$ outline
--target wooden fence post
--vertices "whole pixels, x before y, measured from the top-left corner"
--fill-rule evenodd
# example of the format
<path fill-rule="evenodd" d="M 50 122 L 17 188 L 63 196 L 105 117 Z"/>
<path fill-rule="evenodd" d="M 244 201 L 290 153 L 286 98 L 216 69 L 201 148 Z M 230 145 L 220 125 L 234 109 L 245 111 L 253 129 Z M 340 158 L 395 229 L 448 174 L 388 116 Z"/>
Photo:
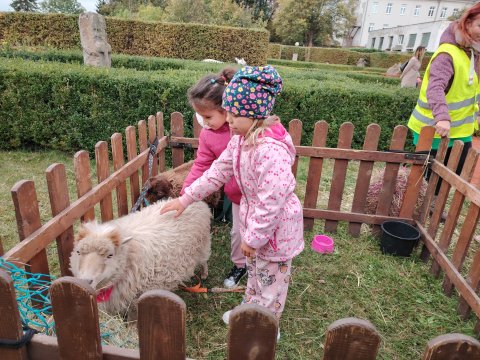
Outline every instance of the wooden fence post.
<path fill-rule="evenodd" d="M 274 360 L 276 347 L 278 328 L 278 321 L 272 313 L 267 308 L 252 304 L 245 304 L 234 309 L 230 314 L 228 338 L 228 360 Z"/>
<path fill-rule="evenodd" d="M 359 213 L 365 213 L 365 208 L 366 198 L 368 191 L 372 174 L 374 163 L 373 161 L 361 161 L 359 167 L 354 195 L 352 203 L 352 212 Z M 363 149 L 373 151 L 377 150 L 381 129 L 378 124 L 370 124 L 367 128 L 366 135 L 364 140 Z M 360 235 L 361 223 L 349 223 L 349 230 L 350 234 L 357 238 Z"/>
<path fill-rule="evenodd" d="M 85 194 L 92 189 L 92 184 L 90 170 L 90 162 L 89 155 L 87 151 L 81 150 L 76 153 L 74 157 L 74 168 L 76 181 L 77 193 L 77 198 L 81 197 Z M 81 218 L 82 222 L 91 221 L 95 219 L 95 214 L 94 207 L 90 207 Z"/>
<path fill-rule="evenodd" d="M 325 341 L 324 354 L 323 360 L 375 360 L 380 344 L 381 339 L 375 327 L 368 321 L 355 318 L 345 318 L 334 322 L 328 327 Z"/>
<path fill-rule="evenodd" d="M 19 340 L 22 338 L 23 332 L 14 288 L 12 279 L 6 272 L 0 269 L 0 339 Z M 18 349 L 13 349 L 0 346 L 0 359 L 5 360 L 27 360 L 28 358 L 26 347 L 24 346 Z"/>
<path fill-rule="evenodd" d="M 305 191 L 304 206 L 306 208 L 311 208 L 316 209 L 317 205 L 318 195 L 321 178 L 323 163 L 323 158 L 315 158 L 311 157 L 309 160 L 309 168 Z M 312 146 L 317 147 L 325 147 L 328 131 L 328 124 L 324 121 L 319 121 L 315 123 L 313 139 L 312 142 Z M 304 230 L 313 230 L 314 218 L 304 218 Z"/>
<path fill-rule="evenodd" d="M 302 130 L 302 123 L 299 119 L 294 119 L 289 122 L 289 127 L 288 131 L 291 137 L 292 137 L 293 145 L 298 146 L 301 144 Z M 298 163 L 299 156 L 297 156 L 296 155 L 294 164 L 292 168 L 292 171 L 296 179 Z"/>
<path fill-rule="evenodd" d="M 129 161 L 133 160 L 137 155 L 137 151 L 136 132 L 135 127 L 131 126 L 127 126 L 126 131 L 127 155 Z M 139 184 L 139 178 L 138 171 L 135 171 L 130 177 L 130 183 L 131 201 L 132 207 L 138 199 L 140 193 Z"/>
<path fill-rule="evenodd" d="M 423 360 L 452 360 L 456 359 L 461 360 L 476 360 L 480 359 L 480 342 L 471 337 L 461 334 L 445 334 L 437 337 L 429 341 L 423 356 Z"/>
<path fill-rule="evenodd" d="M 72 277 L 64 277 L 54 281 L 50 287 L 51 300 L 56 332 L 58 340 L 58 348 L 61 359 L 76 360 L 100 360 L 103 358 L 99 326 L 98 311 L 96 301 L 95 291 L 83 281 Z"/>
<path fill-rule="evenodd" d="M 123 149 L 123 145 L 122 136 L 120 133 L 116 133 L 111 136 L 111 144 L 113 163 L 114 167 L 114 171 L 116 171 L 123 167 L 125 163 Z M 125 181 L 118 185 L 116 189 L 117 206 L 118 216 L 122 216 L 127 215 L 129 211 L 128 209 L 127 192 L 126 183 Z"/>
<path fill-rule="evenodd" d="M 476 291 L 480 288 L 480 250 L 477 250 L 474 256 L 470 269 L 466 278 L 466 282 Z M 468 303 L 464 297 L 460 295 L 458 307 L 458 312 L 462 318 L 462 319 L 466 320 L 470 312 L 470 307 Z"/>
<path fill-rule="evenodd" d="M 392 202 L 397 181 L 400 164 L 396 163 L 386 163 L 384 172 L 383 183 L 378 199 L 378 202 L 376 210 L 376 215 L 389 215 L 390 209 Z M 405 145 L 408 128 L 402 125 L 397 125 L 394 129 L 390 144 L 390 150 L 403 150 Z M 374 225 L 372 228 L 372 234 L 379 234 L 381 231 L 379 225 Z"/>
<path fill-rule="evenodd" d="M 163 113 L 161 112 L 157 112 L 156 116 L 157 126 L 157 135 L 159 140 L 163 138 L 165 134 Z M 166 167 L 165 160 L 165 149 L 162 149 L 160 153 L 158 155 L 159 168 L 158 172 L 164 172 Z"/>
<path fill-rule="evenodd" d="M 148 129 L 149 143 L 152 144 L 157 136 L 156 129 L 156 120 L 155 116 L 151 115 L 148 118 Z M 152 169 L 151 176 L 153 176 L 157 175 L 158 171 L 158 164 L 157 157 L 158 156 L 154 155 L 154 159 L 152 165 Z M 160 138 L 157 139 L 160 140 Z"/>
<path fill-rule="evenodd" d="M 65 168 L 63 164 L 56 163 L 49 166 L 46 171 L 47 183 L 51 207 L 52 216 L 55 216 L 70 205 L 69 193 Z M 56 238 L 60 268 L 62 276 L 71 276 L 72 274 L 70 270 L 70 256 L 73 249 L 73 244 L 74 236 L 73 227 L 71 226 Z"/>
<path fill-rule="evenodd" d="M 110 170 L 109 167 L 108 146 L 106 141 L 99 141 L 95 146 L 95 153 L 98 183 L 100 183 L 109 177 Z M 102 222 L 109 221 L 113 219 L 113 210 L 112 195 L 110 191 L 100 202 L 101 218 Z"/>
<path fill-rule="evenodd" d="M 175 112 L 171 114 L 171 123 L 170 127 L 171 131 L 171 135 L 177 137 L 184 137 L 184 121 L 183 116 L 180 112 Z M 172 168 L 182 165 L 184 162 L 184 151 L 183 147 L 172 147 Z"/>
<path fill-rule="evenodd" d="M 342 200 L 346 176 L 349 160 L 340 159 L 336 159 L 334 163 L 334 168 L 331 183 L 331 185 L 328 202 L 328 210 L 333 210 L 340 211 Z M 351 144 L 353 136 L 354 127 L 352 123 L 346 122 L 340 126 L 339 136 L 337 146 L 338 148 L 347 149 L 351 148 Z M 325 220 L 325 232 L 336 232 L 338 221 L 334 220 Z"/>
<path fill-rule="evenodd" d="M 140 120 L 138 123 L 138 131 L 139 141 L 140 153 L 141 153 L 148 148 L 147 131 L 147 125 L 145 121 L 146 120 Z M 141 190 L 148 179 L 148 173 L 149 175 L 148 166 L 148 156 L 147 156 L 144 164 L 142 167 L 142 182 L 140 188 Z"/>
<path fill-rule="evenodd" d="M 138 304 L 138 329 L 140 353 L 141 360 L 159 360 L 163 359 L 174 360 L 185 360 L 186 348 L 185 339 L 186 335 L 185 322 L 186 305 L 180 297 L 170 292 L 163 290 L 150 290 L 141 295 Z"/>
<path fill-rule="evenodd" d="M 34 182 L 27 180 L 21 180 L 15 184 L 11 190 L 12 197 L 14 205 L 18 230 L 20 241 L 22 241 L 34 232 L 41 227 L 40 216 L 37 197 Z M 49 272 L 48 261 L 45 249 L 42 249 L 28 261 L 25 267 L 28 272 L 39 274 L 44 274 L 47 276 L 41 276 L 42 280 L 50 281 Z M 43 307 L 43 303 L 42 299 L 47 290 L 43 285 L 38 285 L 30 284 L 30 289 L 34 292 L 40 291 L 42 295 L 39 300 L 34 294 L 31 298 L 33 306 Z"/>

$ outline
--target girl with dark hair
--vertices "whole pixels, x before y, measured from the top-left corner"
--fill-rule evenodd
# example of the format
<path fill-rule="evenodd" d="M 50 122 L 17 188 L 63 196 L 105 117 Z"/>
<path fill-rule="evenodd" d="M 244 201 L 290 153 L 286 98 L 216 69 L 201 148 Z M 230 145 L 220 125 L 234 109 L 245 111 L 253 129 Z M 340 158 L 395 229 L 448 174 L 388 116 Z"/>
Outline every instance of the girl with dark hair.
<path fill-rule="evenodd" d="M 231 137 L 229 126 L 227 122 L 227 113 L 222 107 L 222 96 L 225 89 L 237 70 L 231 68 L 225 68 L 218 74 L 209 74 L 198 81 L 188 92 L 188 100 L 195 111 L 197 120 L 203 128 L 200 133 L 197 155 L 191 170 L 184 183 L 181 193 L 206 171 L 225 149 Z M 241 193 L 236 181 L 233 177 L 224 185 L 224 192 L 232 204 L 231 254 L 233 266 L 224 280 L 224 286 L 228 288 L 234 288 L 246 273 L 245 260 L 240 248 L 241 244 L 241 238 L 239 228 L 239 205 L 241 197 Z"/>

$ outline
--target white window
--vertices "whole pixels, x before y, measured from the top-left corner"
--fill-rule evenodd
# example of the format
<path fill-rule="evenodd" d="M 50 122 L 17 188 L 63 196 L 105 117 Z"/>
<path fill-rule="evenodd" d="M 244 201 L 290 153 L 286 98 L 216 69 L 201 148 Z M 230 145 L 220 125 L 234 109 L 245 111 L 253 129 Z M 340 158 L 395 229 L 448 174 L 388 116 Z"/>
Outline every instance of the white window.
<path fill-rule="evenodd" d="M 376 38 L 372 38 L 372 41 L 371 48 L 374 48 L 375 46 L 375 42 Z"/>
<path fill-rule="evenodd" d="M 428 17 L 433 17 L 435 10 L 435 6 L 430 6 L 429 9 L 428 13 Z"/>
<path fill-rule="evenodd" d="M 428 33 L 424 33 L 423 32 L 421 41 L 420 45 L 426 47 L 427 47 L 429 42 L 431 33 L 429 31 Z"/>
<path fill-rule="evenodd" d="M 372 9 L 371 13 L 375 14 L 376 13 L 378 12 L 378 2 L 373 2 L 372 5 Z"/>
<path fill-rule="evenodd" d="M 406 10 L 407 5 L 406 4 L 402 4 L 400 8 L 400 15 L 405 15 L 406 11 Z"/>
<path fill-rule="evenodd" d="M 459 9 L 458 8 L 454 8 L 452 14 L 452 16 L 457 16 L 459 12 Z"/>
<path fill-rule="evenodd" d="M 398 38 L 398 45 L 403 45 L 404 41 L 404 35 L 399 35 Z"/>
<path fill-rule="evenodd" d="M 414 12 L 414 16 L 418 16 L 420 15 L 420 11 L 421 5 L 416 5 L 415 8 Z"/>
<path fill-rule="evenodd" d="M 392 3 L 388 3 L 386 9 L 386 14 L 391 14 L 392 10 L 392 5 L 393 5 Z"/>
<path fill-rule="evenodd" d="M 379 45 L 378 49 L 380 50 L 384 49 L 383 48 L 384 37 L 380 37 Z"/>
<path fill-rule="evenodd" d="M 447 13 L 447 8 L 445 7 L 443 7 L 440 14 L 440 18 L 445 18 Z"/>
<path fill-rule="evenodd" d="M 374 28 L 375 23 L 374 25 L 374 23 L 370 23 L 368 29 L 369 32 L 373 30 Z"/>
<path fill-rule="evenodd" d="M 409 40 L 407 46 L 407 48 L 413 48 L 415 45 L 417 34 L 410 34 L 409 36 Z"/>

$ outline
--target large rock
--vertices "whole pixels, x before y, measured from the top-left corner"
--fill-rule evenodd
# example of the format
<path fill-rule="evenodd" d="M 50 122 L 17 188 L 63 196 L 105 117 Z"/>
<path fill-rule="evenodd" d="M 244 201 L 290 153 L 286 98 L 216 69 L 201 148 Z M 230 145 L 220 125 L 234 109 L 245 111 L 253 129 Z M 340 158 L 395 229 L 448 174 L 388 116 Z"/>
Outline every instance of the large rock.
<path fill-rule="evenodd" d="M 368 60 L 365 58 L 359 58 L 356 65 L 358 67 L 366 67 L 368 64 Z"/>
<path fill-rule="evenodd" d="M 108 41 L 106 31 L 106 24 L 103 16 L 93 12 L 86 12 L 79 15 L 79 23 L 81 43 L 83 50 L 84 64 L 99 67 L 111 67 L 111 47 Z"/>

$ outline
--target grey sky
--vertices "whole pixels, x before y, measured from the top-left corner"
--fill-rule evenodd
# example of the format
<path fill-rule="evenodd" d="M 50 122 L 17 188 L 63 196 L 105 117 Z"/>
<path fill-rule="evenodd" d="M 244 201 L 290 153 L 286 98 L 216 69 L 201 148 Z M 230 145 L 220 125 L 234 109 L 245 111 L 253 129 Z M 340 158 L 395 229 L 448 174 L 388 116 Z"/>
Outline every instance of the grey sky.
<path fill-rule="evenodd" d="M 96 11 L 96 4 L 97 0 L 79 0 L 79 1 L 84 8 L 88 11 Z M 13 0 L 0 0 L 0 12 L 3 11 L 13 11 L 13 10 L 10 6 L 11 1 Z M 37 0 L 37 4 L 38 3 L 42 0 Z"/>

